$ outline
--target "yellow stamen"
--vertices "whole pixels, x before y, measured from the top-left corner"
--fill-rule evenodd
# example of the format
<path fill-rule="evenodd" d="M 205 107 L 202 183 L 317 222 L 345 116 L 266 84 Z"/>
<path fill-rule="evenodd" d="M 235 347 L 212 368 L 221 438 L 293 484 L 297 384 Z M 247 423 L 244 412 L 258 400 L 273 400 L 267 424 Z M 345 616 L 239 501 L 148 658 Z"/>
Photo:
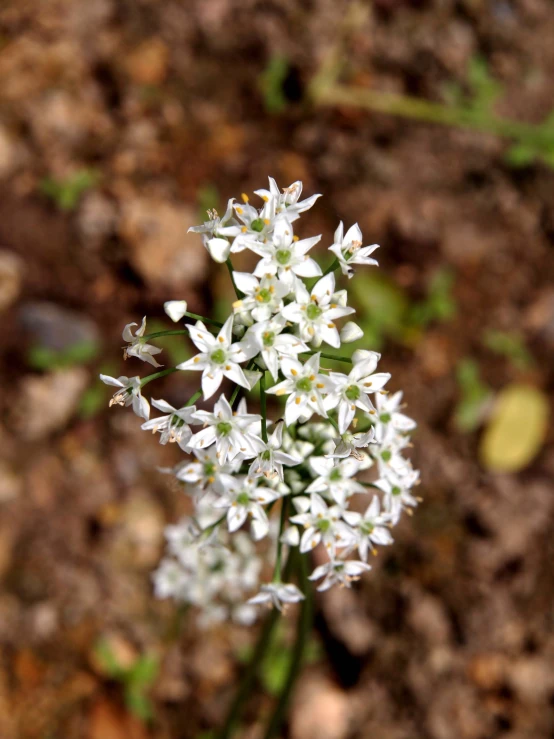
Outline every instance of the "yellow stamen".
<path fill-rule="evenodd" d="M 249 202 L 249 198 L 247 194 L 243 193 L 242 192 L 241 197 L 242 199 L 245 204 Z"/>

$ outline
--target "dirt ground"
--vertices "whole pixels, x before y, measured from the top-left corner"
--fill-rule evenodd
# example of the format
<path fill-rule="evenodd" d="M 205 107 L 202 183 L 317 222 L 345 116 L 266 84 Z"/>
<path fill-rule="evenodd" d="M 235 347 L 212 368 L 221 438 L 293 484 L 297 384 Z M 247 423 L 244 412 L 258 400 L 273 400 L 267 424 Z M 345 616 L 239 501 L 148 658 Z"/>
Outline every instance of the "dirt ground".
<path fill-rule="evenodd" d="M 554 171 L 539 163 L 515 170 L 505 162 L 506 143 L 492 136 L 347 109 L 315 108 L 306 97 L 307 86 L 333 43 L 347 4 L 333 0 L 5 0 L 0 7 L 0 301 L 2 350 L 0 412 L 0 735 L 4 739 L 173 739 L 205 736 L 221 723 L 240 673 L 240 654 L 252 643 L 256 630 L 227 626 L 201 633 L 189 613 L 180 618 L 173 605 L 153 600 L 150 577 L 163 549 L 163 527 L 187 511 L 184 497 L 155 468 L 177 462 L 179 454 L 142 432 L 133 414 L 106 407 L 110 393 L 96 382 L 98 371 L 131 375 L 144 369 L 122 362 L 120 333 L 125 323 L 144 316 L 164 323 L 163 300 L 185 298 L 193 310 L 208 314 L 229 296 L 225 272 L 210 265 L 197 237 L 186 230 L 201 220 L 201 208 L 264 185 L 270 174 L 283 186 L 302 178 L 306 192 L 325 195 L 303 220 L 304 234 L 322 233 L 328 245 L 337 221 L 359 222 L 368 243 L 378 242 L 380 269 L 411 303 L 423 300 L 437 271 L 450 269 L 455 312 L 445 320 L 430 320 L 416 336 L 384 338 L 383 363 L 418 423 L 412 458 L 422 471 L 424 504 L 398 528 L 395 545 L 375 560 L 372 571 L 353 591 L 333 591 L 316 599 L 317 656 L 302 672 L 283 735 L 295 739 L 534 739 L 554 737 L 553 524 L 554 503 L 552 435 L 529 466 L 514 475 L 492 475 L 479 462 L 480 429 L 459 432 L 453 420 L 460 397 L 455 368 L 470 357 L 493 392 L 520 379 L 552 396 L 554 348 Z M 441 100 L 445 84 L 465 84 L 469 60 L 481 54 L 504 89 L 496 109 L 502 114 L 538 123 L 554 107 L 554 8 L 549 0 L 373 0 L 366 20 L 347 41 L 347 76 L 360 85 Z M 125 686 L 98 657 L 98 643 L 109 643 L 121 666 L 152 654 L 160 665 L 149 689 L 154 718 L 143 722 L 130 708 Z M 484 330 L 519 332 L 533 361 L 522 366 L 483 346 Z M 261 81 L 272 59 L 287 57 L 281 110 L 271 111 Z M 242 736 L 256 739 L 273 700 L 259 687 L 245 713 Z M 182 376 L 163 381 L 163 397 L 176 402 L 194 390 Z M 80 354 L 67 358 L 67 348 L 78 345 Z"/>

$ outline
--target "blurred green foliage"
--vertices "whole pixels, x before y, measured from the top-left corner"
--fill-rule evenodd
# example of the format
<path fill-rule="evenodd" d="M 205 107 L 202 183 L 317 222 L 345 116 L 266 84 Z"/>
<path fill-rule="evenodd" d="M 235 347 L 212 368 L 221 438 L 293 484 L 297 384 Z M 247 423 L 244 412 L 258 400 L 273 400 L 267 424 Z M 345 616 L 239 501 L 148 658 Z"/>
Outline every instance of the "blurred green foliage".
<path fill-rule="evenodd" d="M 217 186 L 212 183 L 206 183 L 199 188 L 196 194 L 198 206 L 200 213 L 200 217 L 203 221 L 208 219 L 207 211 L 212 210 L 218 210 L 220 198 Z"/>
<path fill-rule="evenodd" d="M 276 114 L 281 112 L 287 107 L 287 99 L 284 92 L 284 84 L 289 73 L 290 67 L 288 59 L 284 55 L 274 54 L 270 59 L 265 69 L 260 76 L 259 81 L 259 86 L 263 99 L 265 108 L 269 113 Z"/>
<path fill-rule="evenodd" d="M 101 176 L 99 172 L 95 169 L 83 168 L 63 179 L 59 179 L 49 176 L 43 178 L 39 184 L 39 188 L 42 193 L 54 201 L 58 208 L 63 211 L 71 211 L 75 209 L 84 193 L 98 184 Z"/>
<path fill-rule="evenodd" d="M 533 358 L 526 346 L 524 339 L 520 333 L 515 331 L 509 332 L 489 329 L 484 332 L 482 338 L 483 345 L 493 352 L 506 357 L 517 369 L 524 370 L 530 368 L 533 364 Z"/>
<path fill-rule="evenodd" d="M 460 396 L 454 415 L 454 423 L 458 430 L 465 433 L 475 430 L 483 420 L 486 409 L 493 395 L 491 390 L 481 379 L 478 365 L 476 361 L 466 357 L 458 364 L 456 375 L 459 388 Z"/>
<path fill-rule="evenodd" d="M 152 703 L 148 697 L 147 692 L 156 679 L 159 671 L 159 661 L 156 656 L 147 654 L 139 656 L 135 662 L 129 667 L 123 667 L 118 663 L 115 655 L 106 640 L 100 639 L 95 646 L 94 650 L 97 658 L 110 678 L 120 683 L 123 687 L 124 698 L 126 706 L 131 713 L 143 721 L 151 721 L 154 715 Z"/>
<path fill-rule="evenodd" d="M 87 363 L 92 360 L 98 355 L 99 347 L 97 342 L 93 341 L 82 341 L 59 350 L 52 349 L 41 345 L 35 345 L 30 347 L 27 353 L 27 362 L 29 366 L 36 370 L 47 371 L 64 368 Z"/>

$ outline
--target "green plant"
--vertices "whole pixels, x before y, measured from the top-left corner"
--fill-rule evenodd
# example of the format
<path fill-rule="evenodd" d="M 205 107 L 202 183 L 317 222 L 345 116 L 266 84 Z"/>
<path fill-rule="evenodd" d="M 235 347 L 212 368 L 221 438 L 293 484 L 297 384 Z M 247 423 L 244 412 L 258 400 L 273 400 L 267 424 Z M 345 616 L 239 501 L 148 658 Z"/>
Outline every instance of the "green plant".
<path fill-rule="evenodd" d="M 492 390 L 481 380 L 478 365 L 473 359 L 465 358 L 458 364 L 456 375 L 460 393 L 460 398 L 456 407 L 454 417 L 455 424 L 459 431 L 467 433 L 476 429 L 482 421 L 486 408 L 492 397 Z"/>
<path fill-rule="evenodd" d="M 34 369 L 46 371 L 65 368 L 88 363 L 97 356 L 99 347 L 96 341 L 81 341 L 59 350 L 39 345 L 31 346 L 27 354 L 27 363 Z"/>
<path fill-rule="evenodd" d="M 126 706 L 131 713 L 143 721 L 150 721 L 153 717 L 153 707 L 147 693 L 157 676 L 159 669 L 159 661 L 156 656 L 147 654 L 139 656 L 130 667 L 123 667 L 119 663 L 107 640 L 100 639 L 95 646 L 95 654 L 103 668 L 110 678 L 120 683 L 123 687 L 124 698 Z"/>
<path fill-rule="evenodd" d="M 533 358 L 526 346 L 522 335 L 516 331 L 510 332 L 494 330 L 487 330 L 483 333 L 482 340 L 484 346 L 495 353 L 506 357 L 517 369 L 524 370 L 529 368 L 533 363 Z"/>
<path fill-rule="evenodd" d="M 59 209 L 63 211 L 70 211 L 76 208 L 83 194 L 88 190 L 97 185 L 100 178 L 100 173 L 93 169 L 86 169 L 81 169 L 70 175 L 62 179 L 58 179 L 48 176 L 42 179 L 38 187 L 42 193 L 53 200 Z"/>
<path fill-rule="evenodd" d="M 289 73 L 290 66 L 288 60 L 285 56 L 278 54 L 274 54 L 270 59 L 264 71 L 260 76 L 259 81 L 259 85 L 263 98 L 265 108 L 270 113 L 276 114 L 284 110 L 287 105 L 287 99 L 283 89 L 285 81 Z"/>

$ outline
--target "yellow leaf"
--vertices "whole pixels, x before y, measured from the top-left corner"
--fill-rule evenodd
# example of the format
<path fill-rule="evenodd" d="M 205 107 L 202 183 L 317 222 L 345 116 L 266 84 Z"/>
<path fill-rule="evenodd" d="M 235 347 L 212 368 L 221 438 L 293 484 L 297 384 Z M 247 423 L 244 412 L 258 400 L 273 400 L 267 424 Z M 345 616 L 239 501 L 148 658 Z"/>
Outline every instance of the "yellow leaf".
<path fill-rule="evenodd" d="M 547 429 L 549 409 L 548 401 L 544 393 L 531 386 L 520 384 L 512 384 L 502 390 L 497 396 L 489 424 L 482 438 L 480 448 L 480 458 L 484 467 L 493 472 L 516 472 L 526 467 L 538 453 L 544 441 Z"/>

